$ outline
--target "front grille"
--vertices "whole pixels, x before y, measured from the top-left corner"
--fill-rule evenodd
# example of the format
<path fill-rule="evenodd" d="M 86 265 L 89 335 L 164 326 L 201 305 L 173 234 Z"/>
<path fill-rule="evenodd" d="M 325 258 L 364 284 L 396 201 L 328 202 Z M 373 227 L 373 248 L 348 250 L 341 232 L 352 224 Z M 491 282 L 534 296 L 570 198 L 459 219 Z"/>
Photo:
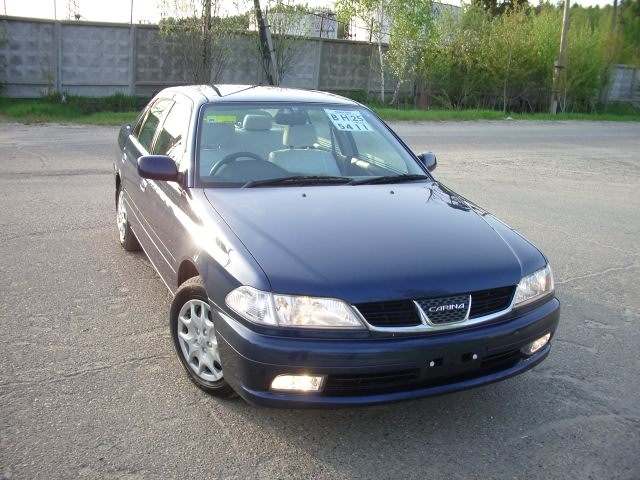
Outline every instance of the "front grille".
<path fill-rule="evenodd" d="M 355 305 L 368 323 L 375 327 L 409 327 L 421 325 L 420 316 L 412 300 L 395 301 L 377 302 L 359 304 Z M 481 317 L 505 310 L 511 303 L 515 290 L 515 286 L 511 286 L 472 292 L 471 295 L 471 307 L 469 315 L 470 319 Z M 425 299 L 417 299 L 418 303 L 433 324 L 444 324 L 457 322 L 463 319 L 467 309 L 446 310 L 439 312 L 429 312 L 429 307 L 442 305 L 459 304 L 468 301 L 469 295 L 454 296 Z"/>
<path fill-rule="evenodd" d="M 487 315 L 501 311 L 507 308 L 511 303 L 515 289 L 515 286 L 506 287 L 472 292 L 472 300 L 469 318 L 475 318 Z"/>
<path fill-rule="evenodd" d="M 521 361 L 522 355 L 519 349 L 515 349 L 492 354 L 476 361 L 470 361 L 471 353 L 455 355 L 443 361 L 435 368 L 419 368 L 377 373 L 328 375 L 322 395 L 336 396 L 380 394 L 414 390 L 429 387 L 441 386 L 489 375 L 511 368 Z"/>
<path fill-rule="evenodd" d="M 415 326 L 421 324 L 420 319 L 416 311 L 415 306 L 412 301 L 391 301 L 387 302 L 379 302 L 356 305 L 361 314 L 362 314 L 369 324 L 378 327 L 398 327 Z"/>
<path fill-rule="evenodd" d="M 469 295 L 460 295 L 452 297 L 443 297 L 432 299 L 422 299 L 417 302 L 432 324 L 443 324 L 459 322 L 465 319 L 469 305 Z M 448 309 L 438 310 L 439 307 L 449 307 L 450 305 L 454 308 Z"/>
<path fill-rule="evenodd" d="M 482 368 L 487 370 L 496 371 L 509 368 L 519 361 L 522 357 L 521 353 L 519 349 L 514 349 L 509 351 L 497 353 L 483 358 L 481 364 Z"/>
<path fill-rule="evenodd" d="M 365 392 L 375 390 L 395 388 L 404 386 L 418 380 L 420 371 L 417 369 L 383 373 L 369 374 L 337 375 L 330 375 L 327 379 L 324 389 L 325 392 L 329 391 L 336 395 L 341 392 L 348 393 L 355 391 Z"/>

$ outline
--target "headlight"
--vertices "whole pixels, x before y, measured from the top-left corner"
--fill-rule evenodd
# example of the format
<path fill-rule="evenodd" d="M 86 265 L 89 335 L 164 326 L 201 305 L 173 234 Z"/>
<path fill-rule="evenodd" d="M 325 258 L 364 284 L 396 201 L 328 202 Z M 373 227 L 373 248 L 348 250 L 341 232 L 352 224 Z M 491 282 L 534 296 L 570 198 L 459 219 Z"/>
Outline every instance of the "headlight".
<path fill-rule="evenodd" d="M 358 319 L 349 305 L 339 299 L 275 294 L 265 292 L 246 286 L 241 286 L 229 293 L 226 298 L 226 303 L 229 308 L 247 320 L 258 324 L 287 327 L 364 329 L 362 322 Z"/>
<path fill-rule="evenodd" d="M 545 267 L 533 273 L 522 278 L 517 287 L 515 295 L 514 306 L 522 305 L 553 292 L 554 288 L 554 281 L 552 272 L 548 263 Z"/>

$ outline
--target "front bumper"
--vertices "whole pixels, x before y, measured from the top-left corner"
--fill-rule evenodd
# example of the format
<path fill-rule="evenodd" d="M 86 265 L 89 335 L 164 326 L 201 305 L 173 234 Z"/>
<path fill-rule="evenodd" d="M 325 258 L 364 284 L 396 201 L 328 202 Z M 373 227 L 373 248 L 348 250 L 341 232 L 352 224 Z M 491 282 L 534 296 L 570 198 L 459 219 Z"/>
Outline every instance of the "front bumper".
<path fill-rule="evenodd" d="M 521 347 L 547 333 L 554 334 L 558 324 L 560 305 L 557 299 L 553 298 L 535 308 L 501 321 L 468 329 L 443 333 L 391 338 L 340 339 L 296 338 L 259 334 L 213 306 L 217 314 L 216 331 L 226 379 L 241 397 L 252 403 L 264 406 L 294 408 L 323 408 L 370 405 L 423 397 L 466 389 L 512 377 L 533 367 L 545 359 L 551 349 L 549 344 L 528 358 L 519 352 Z M 279 374 L 304 374 L 327 375 L 323 391 L 316 393 L 302 393 L 276 392 L 269 389 L 272 380 Z"/>

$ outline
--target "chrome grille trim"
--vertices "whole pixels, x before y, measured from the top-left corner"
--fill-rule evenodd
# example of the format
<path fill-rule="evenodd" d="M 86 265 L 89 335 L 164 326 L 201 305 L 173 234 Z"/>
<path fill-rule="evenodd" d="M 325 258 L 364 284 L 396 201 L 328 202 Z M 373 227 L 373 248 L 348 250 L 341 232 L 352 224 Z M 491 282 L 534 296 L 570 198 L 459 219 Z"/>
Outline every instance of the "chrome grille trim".
<path fill-rule="evenodd" d="M 469 310 L 464 321 L 446 324 L 431 324 L 426 315 L 415 301 L 413 302 L 421 322 L 419 325 L 404 327 L 376 327 L 368 322 L 355 305 L 350 305 L 362 323 L 371 331 L 384 332 L 410 333 L 419 332 L 438 332 L 462 328 L 479 324 L 486 322 L 507 314 L 513 310 L 514 303 L 516 295 L 514 294 L 508 307 L 498 312 L 483 316 L 469 319 L 469 315 L 471 307 L 471 299 L 469 302 Z"/>

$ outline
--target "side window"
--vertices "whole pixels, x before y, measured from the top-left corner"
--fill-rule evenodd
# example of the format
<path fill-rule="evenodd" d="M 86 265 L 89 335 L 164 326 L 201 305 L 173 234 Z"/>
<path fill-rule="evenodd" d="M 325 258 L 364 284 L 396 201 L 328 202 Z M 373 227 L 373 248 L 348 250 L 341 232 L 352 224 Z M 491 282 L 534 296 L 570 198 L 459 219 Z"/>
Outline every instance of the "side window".
<path fill-rule="evenodd" d="M 179 166 L 186 148 L 188 131 L 191 115 L 191 107 L 187 104 L 183 102 L 176 102 L 167 115 L 154 147 L 153 154 L 170 156 Z"/>
<path fill-rule="evenodd" d="M 138 142 L 150 153 L 153 142 L 154 136 L 158 126 L 167 114 L 174 102 L 172 100 L 164 99 L 160 99 L 153 104 L 150 109 L 137 134 Z"/>

